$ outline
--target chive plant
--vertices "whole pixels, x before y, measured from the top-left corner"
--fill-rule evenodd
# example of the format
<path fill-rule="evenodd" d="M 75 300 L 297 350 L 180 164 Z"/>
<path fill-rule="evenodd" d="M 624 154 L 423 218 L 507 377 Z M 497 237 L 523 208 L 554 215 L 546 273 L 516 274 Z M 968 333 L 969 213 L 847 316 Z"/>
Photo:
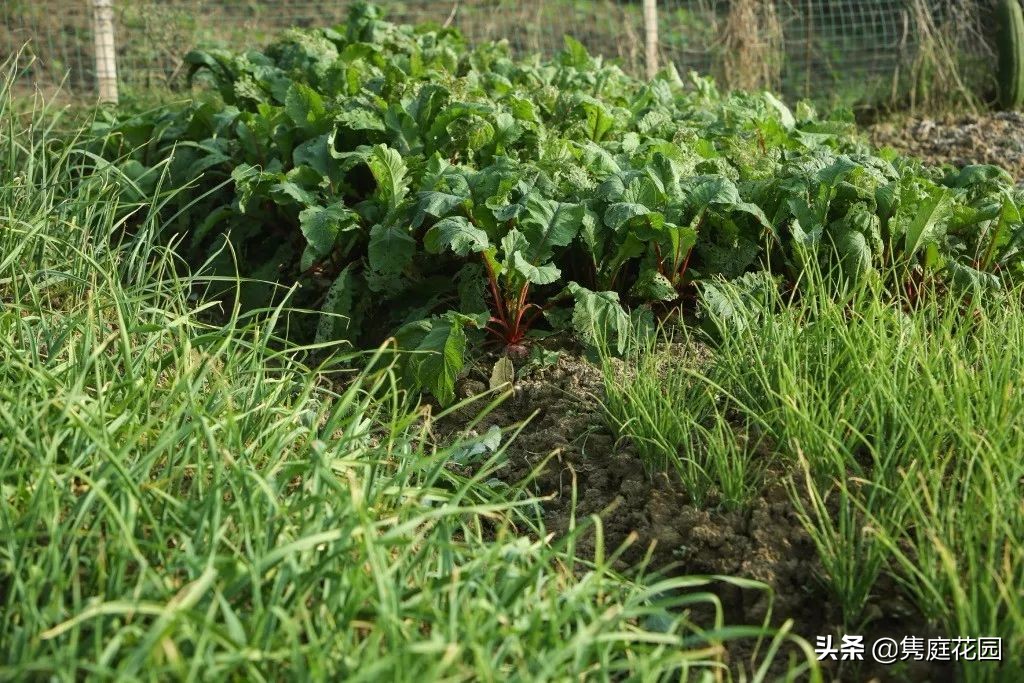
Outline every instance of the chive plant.
<path fill-rule="evenodd" d="M 716 319 L 713 309 L 704 310 L 715 332 L 712 363 L 680 373 L 654 371 L 678 360 L 676 349 L 664 346 L 645 348 L 623 368 L 606 362 L 606 405 L 620 434 L 631 439 L 653 466 L 674 469 L 699 503 L 726 479 L 720 460 L 735 459 L 734 468 L 746 469 L 754 452 L 742 438 L 728 446 L 706 437 L 711 422 L 724 434 L 735 434 L 735 426 L 753 425 L 780 464 L 788 468 L 793 503 L 816 548 L 847 632 L 867 627 L 881 576 L 889 576 L 918 611 L 923 625 L 946 637 L 1002 637 L 1003 663 L 961 661 L 958 665 L 963 681 L 1012 681 L 1024 674 L 1018 653 L 1024 649 L 1024 508 L 1020 505 L 1024 444 L 1024 318 L 1021 287 L 1004 292 L 922 286 L 912 301 L 887 295 L 876 283 L 842 284 L 811 269 L 793 294 L 746 298 L 740 284 L 721 284 L 718 293 L 730 297 L 730 320 Z M 716 454 L 693 466 L 692 442 Z"/>

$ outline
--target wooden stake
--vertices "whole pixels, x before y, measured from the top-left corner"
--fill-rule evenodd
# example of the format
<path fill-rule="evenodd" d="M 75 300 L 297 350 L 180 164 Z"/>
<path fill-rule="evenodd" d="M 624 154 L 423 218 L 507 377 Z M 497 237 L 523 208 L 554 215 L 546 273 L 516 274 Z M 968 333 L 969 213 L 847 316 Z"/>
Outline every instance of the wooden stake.
<path fill-rule="evenodd" d="M 113 0 L 92 0 L 93 10 L 93 19 L 95 62 L 95 69 L 100 103 L 118 103 L 117 71 L 116 66 L 116 48 L 114 32 L 113 11 Z"/>
<path fill-rule="evenodd" d="M 645 34 L 645 61 L 647 78 L 652 80 L 658 71 L 658 29 L 656 0 L 643 0 L 643 15 Z"/>

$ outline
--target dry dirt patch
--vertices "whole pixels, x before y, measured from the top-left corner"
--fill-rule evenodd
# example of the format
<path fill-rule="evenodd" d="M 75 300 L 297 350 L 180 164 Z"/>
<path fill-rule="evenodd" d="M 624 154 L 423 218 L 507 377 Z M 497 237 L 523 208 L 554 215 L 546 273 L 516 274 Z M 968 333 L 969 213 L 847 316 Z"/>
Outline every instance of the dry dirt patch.
<path fill-rule="evenodd" d="M 772 469 L 765 492 L 745 511 L 732 511 L 693 505 L 676 477 L 662 473 L 648 475 L 629 441 L 617 440 L 604 421 L 600 405 L 603 388 L 600 370 L 582 358 L 563 353 L 555 366 L 518 381 L 515 394 L 486 417 L 474 429 L 481 434 L 494 425 L 504 429 L 530 419 L 520 435 L 507 448 L 507 462 L 496 476 L 513 487 L 540 470 L 527 486 L 527 493 L 548 496 L 543 512 L 546 529 L 559 535 L 570 529 L 575 486 L 577 521 L 595 513 L 602 519 L 606 552 L 611 552 L 635 532 L 638 538 L 619 558 L 619 569 L 625 571 L 641 562 L 654 543 L 650 568 L 666 575 L 719 574 L 760 580 L 773 588 L 772 623 L 777 626 L 788 618 L 795 619 L 795 632 L 813 642 L 815 635 L 842 632 L 841 616 L 820 579 L 823 571 L 810 538 L 797 519 L 784 482 L 787 473 L 781 466 Z M 919 616 L 890 581 L 880 581 L 872 610 L 876 616 L 866 640 L 882 635 L 923 635 Z M 742 590 L 722 583 L 718 589 L 728 624 L 761 624 L 770 603 L 764 592 Z M 905 672 L 896 678 L 893 672 L 860 670 L 855 674 L 867 681 L 879 674 L 882 680 L 945 680 L 946 672 L 929 667 L 928 671 Z M 469 406 L 442 425 L 441 432 L 453 433 L 476 416 L 479 406 Z M 483 373 L 460 384 L 463 396 L 485 390 Z M 576 545 L 581 557 L 593 557 L 594 535 L 589 533 Z M 749 645 L 729 648 L 734 658 L 745 659 Z M 835 680 L 847 679 L 849 671 Z"/>
<path fill-rule="evenodd" d="M 1024 181 L 1024 112 L 997 112 L 983 115 L 949 116 L 934 119 L 919 117 L 880 123 L 868 127 L 867 132 L 873 144 L 879 147 L 889 146 L 904 154 L 916 156 L 935 164 L 949 163 L 958 166 L 977 164 L 990 164 L 1004 168 L 1019 182 Z"/>

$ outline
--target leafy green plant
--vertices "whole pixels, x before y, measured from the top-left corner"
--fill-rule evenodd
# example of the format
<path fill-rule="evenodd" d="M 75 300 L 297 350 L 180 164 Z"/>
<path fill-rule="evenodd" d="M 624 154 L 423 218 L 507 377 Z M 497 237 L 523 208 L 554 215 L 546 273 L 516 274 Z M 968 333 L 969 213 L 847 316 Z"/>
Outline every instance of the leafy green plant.
<path fill-rule="evenodd" d="M 356 4 L 347 23 L 333 29 L 290 30 L 260 52 L 196 51 L 188 56 L 192 79 L 210 85 L 185 106 L 163 106 L 135 115 L 107 112 L 87 150 L 120 170 L 125 183 L 144 195 L 160 177 L 171 187 L 190 186 L 164 209 L 166 237 L 180 236 L 195 264 L 210 260 L 226 276 L 238 268 L 247 277 L 241 301 L 248 309 L 266 306 L 275 282 L 298 285 L 295 302 L 322 315 L 291 334 L 373 348 L 392 337 L 406 350 L 442 354 L 443 362 L 412 361 L 407 378 L 446 402 L 451 382 L 488 337 L 516 356 L 536 337 L 561 332 L 593 348 L 585 312 L 599 302 L 605 324 L 618 326 L 629 308 L 662 312 L 693 306 L 697 283 L 736 279 L 756 270 L 776 273 L 790 289 L 812 263 L 849 281 L 891 276 L 891 287 L 918 291 L 931 278 L 984 287 L 1021 276 L 1021 195 L 1009 179 L 987 166 L 950 174 L 905 159 L 873 155 L 844 118 L 820 120 L 806 104 L 792 110 L 769 93 L 721 93 L 710 80 L 691 75 L 688 84 L 669 68 L 648 83 L 629 77 L 567 37 L 565 50 L 551 60 L 513 58 L 505 44 L 467 46 L 456 31 L 393 25 L 372 5 Z"/>
<path fill-rule="evenodd" d="M 788 673 L 822 680 L 810 649 L 787 622 L 781 628 L 728 626 L 714 584 L 732 584 L 770 594 L 762 583 L 722 577 L 657 578 L 640 569 L 627 577 L 615 569 L 619 553 L 600 544 L 601 527 L 586 520 L 557 540 L 545 529 L 533 498 L 513 497 L 487 482 L 501 458 L 505 435 L 498 429 L 443 445 L 432 438 L 430 420 L 409 398 L 388 355 L 364 357 L 331 341 L 302 346 L 276 336 L 279 322 L 302 315 L 285 300 L 264 311 L 243 312 L 234 290 L 226 317 L 213 322 L 208 314 L 222 302 L 208 296 L 219 279 L 204 269 L 182 270 L 177 252 L 159 241 L 165 207 L 183 198 L 160 182 L 146 202 L 112 164 L 99 168 L 56 132 L 66 123 L 44 108 L 25 116 L 10 109 L 10 73 L 0 84 L 0 364 L 0 679 L 181 679 L 552 680 L 593 676 L 595 671 L 654 680 L 717 674 L 726 668 L 724 644 L 737 639 L 764 640 L 764 652 L 745 661 L 757 681 L 786 666 L 785 654 L 797 655 Z M 447 349 L 458 344 L 458 318 L 442 318 L 453 327 L 432 326 L 417 343 Z M 579 535 L 596 531 L 593 556 L 577 553 Z M 479 469 L 468 478 L 447 465 L 472 461 Z M 310 364 L 311 351 L 333 351 L 325 363 Z M 137 220 L 131 237 L 123 235 L 126 216 Z"/>

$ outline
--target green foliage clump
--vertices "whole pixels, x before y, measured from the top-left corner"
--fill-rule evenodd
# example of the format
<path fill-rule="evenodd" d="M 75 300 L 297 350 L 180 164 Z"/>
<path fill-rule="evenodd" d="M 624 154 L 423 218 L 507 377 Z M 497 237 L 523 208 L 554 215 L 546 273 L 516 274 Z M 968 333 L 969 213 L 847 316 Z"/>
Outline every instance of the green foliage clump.
<path fill-rule="evenodd" d="M 786 483 L 794 510 L 814 546 L 822 570 L 807 576 L 827 589 L 847 632 L 869 632 L 891 619 L 938 633 L 1002 638 L 1004 651 L 1019 652 L 1024 645 L 1024 508 L 1020 503 L 1024 469 L 1024 395 L 1017 389 L 1024 381 L 1024 291 L 1018 286 L 980 297 L 934 287 L 910 307 L 904 297 L 870 285 L 839 290 L 817 270 L 808 270 L 794 293 L 784 293 L 762 272 L 707 286 L 701 313 L 715 340 L 690 326 L 677 331 L 670 345 L 641 338 L 623 362 L 604 358 L 605 411 L 614 433 L 628 439 L 650 469 L 673 472 L 691 500 L 699 505 L 752 510 L 782 481 Z M 1006 656 L 1001 662 L 963 661 L 954 663 L 957 680 L 983 683 L 1023 679 L 1024 659 Z"/>
<path fill-rule="evenodd" d="M 274 324 L 295 314 L 284 301 L 263 317 L 232 309 L 226 320 L 210 324 L 209 275 L 175 267 L 176 253 L 158 242 L 160 205 L 136 202 L 136 190 L 113 169 L 90 173 L 93 162 L 68 145 L 60 130 L 68 124 L 42 105 L 27 114 L 11 106 L 12 68 L 0 65 L 0 293 L 0 680 L 255 680 L 511 680 L 690 680 L 732 669 L 760 680 L 788 665 L 790 675 L 822 680 L 811 651 L 788 622 L 780 628 L 728 626 L 714 586 L 722 582 L 772 598 L 768 585 L 745 579 L 655 576 L 641 567 L 626 576 L 616 569 L 622 551 L 605 553 L 600 520 L 583 520 L 555 539 L 542 523 L 539 504 L 492 479 L 504 461 L 505 433 L 496 428 L 439 446 L 429 418 L 399 388 L 392 370 L 346 373 L 364 364 L 343 351 L 321 364 L 309 365 L 309 348 L 277 338 Z M 765 645 L 740 663 L 726 655 L 725 644 L 742 637 Z M 134 236 L 124 240 L 122 214 L 139 216 Z M 473 465 L 472 477 L 448 464 Z M 581 553 L 583 534 L 594 552 Z"/>
<path fill-rule="evenodd" d="M 840 267 L 843 278 L 862 280 L 896 272 L 894 285 L 915 291 L 932 275 L 976 286 L 996 285 L 998 275 L 1020 275 L 1021 199 L 1010 178 L 991 166 L 950 173 L 907 159 L 872 154 L 846 119 L 822 120 L 804 104 L 793 111 L 769 93 L 720 93 L 711 81 L 692 75 L 688 86 L 671 67 L 646 83 L 593 56 L 571 38 L 554 60 L 515 59 L 501 42 L 468 47 L 456 31 L 387 24 L 374 6 L 359 4 L 343 27 L 290 31 L 260 53 L 194 52 L 187 57 L 194 77 L 210 79 L 218 92 L 189 104 L 112 119 L 102 126 L 101 156 L 115 160 L 139 191 L 152 190 L 160 180 L 193 187 L 172 204 L 167 230 L 178 234 L 194 257 L 269 283 L 247 286 L 246 305 L 265 306 L 274 281 L 300 285 L 297 302 L 322 313 L 315 336 L 370 347 L 391 336 L 407 349 L 441 353 L 437 360 L 410 360 L 407 378 L 447 402 L 466 355 L 490 336 L 515 355 L 537 333 L 566 331 L 592 340 L 594 320 L 613 327 L 601 332 L 624 338 L 625 308 L 667 309 L 690 302 L 694 282 L 768 270 L 793 283 L 809 263 Z"/>

